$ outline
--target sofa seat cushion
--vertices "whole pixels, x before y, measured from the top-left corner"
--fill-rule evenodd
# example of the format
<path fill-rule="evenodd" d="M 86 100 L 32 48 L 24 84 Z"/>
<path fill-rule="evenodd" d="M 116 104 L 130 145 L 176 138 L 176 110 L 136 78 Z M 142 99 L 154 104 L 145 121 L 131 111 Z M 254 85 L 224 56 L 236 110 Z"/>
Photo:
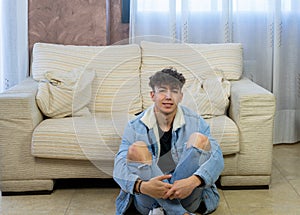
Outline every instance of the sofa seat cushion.
<path fill-rule="evenodd" d="M 221 147 L 223 155 L 228 155 L 236 153 L 240 151 L 239 138 L 239 131 L 237 126 L 234 121 L 233 121 L 228 117 L 225 115 L 221 115 L 223 116 L 212 117 L 214 118 L 205 119 L 208 124 L 210 125 L 211 133 L 212 137 L 213 137 L 217 140 Z"/>
<path fill-rule="evenodd" d="M 125 116 L 124 114 L 116 113 L 112 114 L 108 113 L 98 113 L 91 117 L 72 117 L 53 119 L 47 119 L 41 122 L 34 130 L 32 138 L 32 155 L 36 157 L 63 159 L 90 160 L 109 160 L 113 161 L 114 157 L 118 150 L 121 142 L 121 137 L 128 120 L 133 116 Z M 220 144 L 223 154 L 226 155 L 239 152 L 239 136 L 238 129 L 234 122 L 229 118 L 224 115 L 222 116 L 214 117 L 206 120 L 211 127 L 211 134 Z"/>
<path fill-rule="evenodd" d="M 109 113 L 99 113 L 91 117 L 73 117 L 54 119 L 47 119 L 41 122 L 34 130 L 32 138 L 32 155 L 36 157 L 64 159 L 89 160 L 113 160 L 115 155 L 118 150 L 121 141 L 122 131 L 125 129 L 121 126 L 125 126 L 128 119 L 127 116 L 117 116 L 117 114 L 112 115 Z"/>

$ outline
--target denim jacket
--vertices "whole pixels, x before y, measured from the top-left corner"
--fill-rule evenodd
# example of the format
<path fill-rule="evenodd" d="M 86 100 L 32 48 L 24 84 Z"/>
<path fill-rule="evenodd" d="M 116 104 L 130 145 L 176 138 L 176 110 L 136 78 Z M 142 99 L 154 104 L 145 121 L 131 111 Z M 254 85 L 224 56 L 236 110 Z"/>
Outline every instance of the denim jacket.
<path fill-rule="evenodd" d="M 172 137 L 172 144 L 171 153 L 174 161 L 177 165 L 183 151 L 185 144 L 192 133 L 199 132 L 205 135 L 209 138 L 211 146 L 211 155 L 208 161 L 203 164 L 194 174 L 199 176 L 204 180 L 205 184 L 202 195 L 203 201 L 204 201 L 208 212 L 215 210 L 219 201 L 219 196 L 215 183 L 224 168 L 224 163 L 221 149 L 217 141 L 210 136 L 210 130 L 209 126 L 202 117 L 184 106 L 178 106 L 177 112 L 173 122 Z M 115 159 L 113 176 L 115 181 L 118 183 L 121 188 L 120 193 L 116 200 L 116 214 L 120 215 L 125 213 L 131 203 L 134 192 L 134 186 L 135 182 L 138 178 L 138 175 L 130 173 L 127 167 L 126 160 L 128 149 L 131 144 L 137 141 L 142 141 L 146 143 L 154 159 L 159 160 L 160 148 L 158 130 L 154 110 L 154 105 L 140 114 L 133 120 L 129 121 L 125 129 L 120 147 Z"/>

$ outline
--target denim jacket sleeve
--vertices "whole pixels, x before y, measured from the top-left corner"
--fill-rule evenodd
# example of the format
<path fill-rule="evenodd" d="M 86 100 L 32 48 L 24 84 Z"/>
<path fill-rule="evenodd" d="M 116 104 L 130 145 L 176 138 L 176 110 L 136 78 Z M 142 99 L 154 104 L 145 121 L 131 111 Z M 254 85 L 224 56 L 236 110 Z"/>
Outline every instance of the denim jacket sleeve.
<path fill-rule="evenodd" d="M 209 138 L 211 149 L 209 153 L 211 153 L 211 155 L 209 159 L 195 172 L 195 174 L 200 176 L 205 182 L 205 186 L 209 187 L 213 185 L 216 181 L 220 175 L 224 168 L 224 164 L 223 155 L 220 147 L 218 143 L 215 139 L 211 137 L 210 132 L 210 128 L 203 118 L 200 118 L 200 127 L 199 125 L 200 130 L 199 132 L 205 135 Z"/>
<path fill-rule="evenodd" d="M 123 191 L 133 194 L 134 190 L 134 186 L 135 182 L 138 178 L 138 176 L 134 174 L 130 173 L 126 164 L 126 159 L 129 146 L 134 142 L 135 142 L 136 137 L 136 133 L 133 128 L 131 123 L 129 122 L 126 127 L 124 133 L 120 147 L 118 152 L 115 158 L 113 176 L 114 179 L 119 185 Z"/>

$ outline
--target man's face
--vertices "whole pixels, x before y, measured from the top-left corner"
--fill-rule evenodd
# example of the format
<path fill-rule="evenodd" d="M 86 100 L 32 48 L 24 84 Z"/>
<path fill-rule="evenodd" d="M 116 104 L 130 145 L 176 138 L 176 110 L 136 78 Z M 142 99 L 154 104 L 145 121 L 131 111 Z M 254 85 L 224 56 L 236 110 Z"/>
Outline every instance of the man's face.
<path fill-rule="evenodd" d="M 152 100 L 155 104 L 155 111 L 167 115 L 174 113 L 176 113 L 178 104 L 181 102 L 183 95 L 181 89 L 178 87 L 172 87 L 168 85 L 163 85 L 158 87 L 158 86 L 154 88 L 154 91 L 151 91 L 150 95 Z"/>

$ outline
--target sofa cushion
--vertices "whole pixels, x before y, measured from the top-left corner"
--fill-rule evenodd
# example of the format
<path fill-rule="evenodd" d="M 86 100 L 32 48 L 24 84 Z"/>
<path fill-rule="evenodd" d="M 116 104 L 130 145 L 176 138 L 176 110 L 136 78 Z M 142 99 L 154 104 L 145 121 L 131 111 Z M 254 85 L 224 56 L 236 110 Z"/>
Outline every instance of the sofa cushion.
<path fill-rule="evenodd" d="M 142 41 L 141 45 L 142 51 L 141 82 L 141 91 L 144 110 L 152 104 L 152 100 L 150 98 L 149 93 L 151 89 L 148 85 L 149 81 L 149 77 L 157 71 L 169 66 L 173 66 L 186 77 L 186 82 L 183 89 L 184 97 L 182 104 L 189 107 L 201 115 L 206 118 L 223 115 L 226 113 L 229 104 L 230 90 L 230 82 L 226 79 L 225 74 L 222 70 L 213 68 L 209 62 L 204 58 L 202 53 L 187 44 L 166 44 L 154 43 Z"/>
<path fill-rule="evenodd" d="M 225 78 L 228 80 L 238 80 L 241 78 L 243 70 L 243 49 L 241 43 L 221 43 L 219 44 L 187 44 L 193 49 L 197 50 L 210 65 L 213 69 L 221 70 L 224 74 Z"/>
<path fill-rule="evenodd" d="M 189 72 L 201 71 L 202 75 L 206 75 L 216 70 L 221 70 L 224 74 L 225 78 L 229 80 L 239 80 L 241 77 L 243 69 L 243 51 L 242 44 L 238 43 L 203 44 L 179 43 L 160 43 L 143 41 L 141 42 L 142 54 L 142 69 L 145 71 L 157 71 L 167 66 L 175 66 L 180 71 L 184 73 Z"/>
<path fill-rule="evenodd" d="M 206 121 L 210 126 L 211 133 L 212 137 L 216 139 L 220 145 L 222 150 L 223 155 L 228 155 L 236 153 L 240 151 L 239 136 L 239 131 L 237 126 L 234 121 L 233 121 L 228 117 L 225 115 L 221 115 L 223 116 L 219 116 L 208 119 L 205 119 Z"/>
<path fill-rule="evenodd" d="M 32 156 L 47 158 L 68 159 L 85 160 L 113 160 L 115 155 L 118 151 L 121 140 L 122 133 L 126 124 L 129 119 L 125 116 L 120 114 L 111 115 L 111 113 L 98 113 L 92 117 L 71 117 L 55 119 L 49 119 L 42 121 L 35 129 L 32 138 Z"/>
<path fill-rule="evenodd" d="M 230 82 L 226 80 L 221 76 L 218 76 L 202 80 L 200 79 L 193 79 L 187 80 L 183 90 L 184 98 L 183 96 L 182 104 L 183 104 L 196 112 L 201 115 L 205 118 L 211 118 L 211 117 L 224 115 L 227 111 L 229 105 L 230 89 Z"/>
<path fill-rule="evenodd" d="M 82 67 L 87 70 L 90 69 L 95 71 L 95 77 L 92 86 L 92 96 L 89 107 L 92 112 L 106 112 L 117 111 L 125 113 L 136 113 L 141 111 L 142 107 L 141 99 L 139 94 L 140 90 L 139 71 L 141 59 L 140 49 L 138 45 L 134 44 L 126 45 L 100 46 L 86 46 L 64 45 L 41 43 L 36 43 L 33 48 L 31 73 L 34 79 L 38 81 L 45 79 L 45 73 L 48 71 L 54 71 L 64 73 L 71 71 L 75 68 L 79 68 Z"/>
<path fill-rule="evenodd" d="M 46 117 L 59 118 L 67 116 L 82 116 L 90 113 L 87 107 L 90 101 L 91 97 L 91 84 L 94 78 L 94 71 L 86 71 L 82 68 L 73 70 L 67 73 L 49 71 L 45 73 L 46 80 L 40 81 L 36 98 L 37 103 L 40 109 Z"/>
<path fill-rule="evenodd" d="M 37 157 L 63 159 L 90 160 L 110 160 L 112 161 L 119 148 L 124 128 L 129 120 L 133 117 L 128 118 L 122 114 L 114 113 L 113 115 L 110 113 L 98 113 L 92 117 L 73 117 L 54 119 L 48 119 L 41 122 L 35 129 L 32 138 L 32 155 Z M 239 139 L 238 130 L 234 122 L 224 115 L 207 120 L 211 127 L 211 133 L 214 138 L 218 140 L 222 149 L 224 155 L 235 153 L 239 151 Z"/>

